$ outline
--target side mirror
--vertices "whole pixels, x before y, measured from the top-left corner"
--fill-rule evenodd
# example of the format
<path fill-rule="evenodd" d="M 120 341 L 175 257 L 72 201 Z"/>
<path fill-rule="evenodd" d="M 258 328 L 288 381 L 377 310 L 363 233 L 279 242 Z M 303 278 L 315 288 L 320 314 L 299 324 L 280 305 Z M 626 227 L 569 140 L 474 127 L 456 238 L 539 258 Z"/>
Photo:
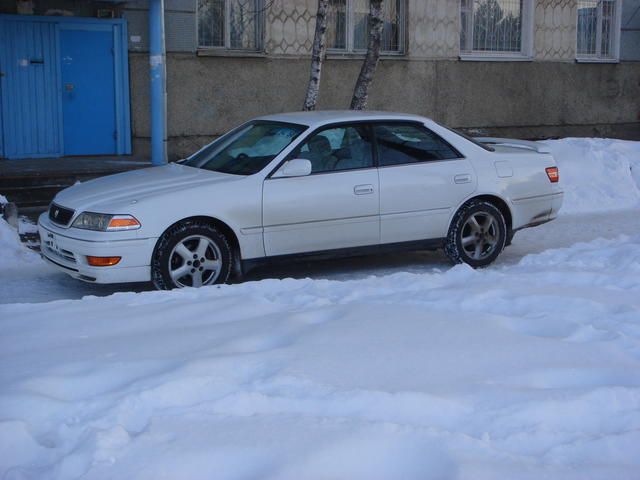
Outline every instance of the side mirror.
<path fill-rule="evenodd" d="M 307 176 L 311 174 L 312 170 L 312 165 L 309 159 L 293 159 L 286 162 L 274 175 L 274 177 L 294 177 Z"/>

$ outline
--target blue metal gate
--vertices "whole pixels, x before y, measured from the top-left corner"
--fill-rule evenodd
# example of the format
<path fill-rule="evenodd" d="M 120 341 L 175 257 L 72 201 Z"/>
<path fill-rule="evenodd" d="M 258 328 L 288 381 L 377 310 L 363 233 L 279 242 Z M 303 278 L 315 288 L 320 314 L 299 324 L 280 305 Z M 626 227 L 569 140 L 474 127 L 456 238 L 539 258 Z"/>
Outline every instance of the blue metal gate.
<path fill-rule="evenodd" d="M 0 108 L 0 157 L 12 158 L 51 157 L 72 155 L 131 154 L 126 25 L 125 20 L 104 20 L 76 17 L 39 17 L 8 15 L 0 15 Z"/>
<path fill-rule="evenodd" d="M 0 53 L 2 116 L 4 157 L 12 158 L 58 156 L 62 154 L 62 143 L 60 117 L 60 100 L 58 88 L 59 71 L 55 24 L 38 22 L 2 21 L 0 25 Z"/>

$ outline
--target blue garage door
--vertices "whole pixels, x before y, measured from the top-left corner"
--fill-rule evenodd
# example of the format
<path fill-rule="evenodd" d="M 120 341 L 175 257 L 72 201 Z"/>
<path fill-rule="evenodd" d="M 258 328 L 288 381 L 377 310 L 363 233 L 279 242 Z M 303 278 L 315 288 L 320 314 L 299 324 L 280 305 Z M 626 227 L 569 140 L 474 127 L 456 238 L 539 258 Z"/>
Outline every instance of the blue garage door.
<path fill-rule="evenodd" d="M 60 46 L 62 63 L 62 92 L 64 147 L 64 155 L 88 155 L 111 154 L 116 153 L 116 128 L 113 31 L 71 30 L 60 30 Z"/>

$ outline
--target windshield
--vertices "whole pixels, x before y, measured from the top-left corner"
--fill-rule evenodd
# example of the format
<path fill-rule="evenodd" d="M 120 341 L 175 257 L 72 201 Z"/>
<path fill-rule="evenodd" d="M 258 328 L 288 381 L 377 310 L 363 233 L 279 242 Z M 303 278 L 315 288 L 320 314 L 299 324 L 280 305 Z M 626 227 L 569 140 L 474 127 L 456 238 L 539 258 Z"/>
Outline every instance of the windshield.
<path fill-rule="evenodd" d="M 186 160 L 184 164 L 190 166 L 223 173 L 242 175 L 251 175 L 261 170 L 267 165 L 285 148 L 307 128 L 306 126 L 281 122 L 265 121 L 253 121 L 238 128 L 224 135 Z"/>

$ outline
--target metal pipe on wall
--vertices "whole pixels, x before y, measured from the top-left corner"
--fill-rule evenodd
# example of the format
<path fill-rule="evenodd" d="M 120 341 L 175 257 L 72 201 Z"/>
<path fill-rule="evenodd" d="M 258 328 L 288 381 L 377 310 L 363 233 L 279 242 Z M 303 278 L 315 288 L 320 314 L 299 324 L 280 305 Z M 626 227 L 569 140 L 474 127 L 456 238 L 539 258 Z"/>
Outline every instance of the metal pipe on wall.
<path fill-rule="evenodd" d="M 164 16 L 164 0 L 150 0 L 149 18 L 150 58 L 151 98 L 151 159 L 153 165 L 161 165 L 167 163 L 167 143 L 166 92 L 166 62 Z"/>

